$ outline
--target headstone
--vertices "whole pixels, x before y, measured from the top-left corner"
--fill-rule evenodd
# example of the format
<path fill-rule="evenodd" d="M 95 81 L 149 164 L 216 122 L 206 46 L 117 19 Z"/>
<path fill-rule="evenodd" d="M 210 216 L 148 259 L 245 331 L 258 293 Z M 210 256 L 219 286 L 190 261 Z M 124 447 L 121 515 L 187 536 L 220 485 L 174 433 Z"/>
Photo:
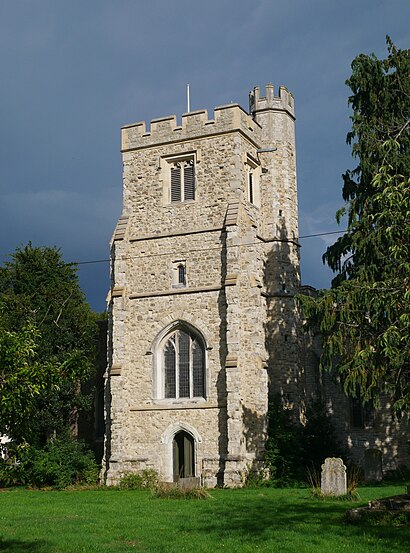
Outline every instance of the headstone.
<path fill-rule="evenodd" d="M 324 495 L 334 496 L 345 495 L 347 492 L 347 483 L 346 468 L 341 458 L 326 458 L 324 464 L 322 465 L 321 482 L 321 490 Z"/>
<path fill-rule="evenodd" d="M 366 481 L 380 481 L 383 479 L 382 466 L 382 452 L 377 449 L 366 449 L 364 455 L 364 475 Z"/>

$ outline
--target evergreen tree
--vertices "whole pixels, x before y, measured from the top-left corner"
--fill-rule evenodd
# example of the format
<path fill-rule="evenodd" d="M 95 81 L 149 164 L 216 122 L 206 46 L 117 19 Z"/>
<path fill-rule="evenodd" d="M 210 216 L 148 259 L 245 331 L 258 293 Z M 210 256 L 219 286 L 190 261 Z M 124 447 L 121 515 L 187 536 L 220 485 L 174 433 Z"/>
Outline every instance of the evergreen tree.
<path fill-rule="evenodd" d="M 397 49 L 387 36 L 388 57 L 381 60 L 373 55 L 360 55 L 352 62 L 352 76 L 346 81 L 353 92 L 348 101 L 353 110 L 352 129 L 347 136 L 347 142 L 352 145 L 352 152 L 359 162 L 355 169 L 344 174 L 343 198 L 348 205 L 337 212 L 337 221 L 347 212 L 347 231 L 324 253 L 324 260 L 337 274 L 332 283 L 332 289 L 320 293 L 318 298 L 300 298 L 308 321 L 319 326 L 323 336 L 324 351 L 321 362 L 322 368 L 339 372 L 346 393 L 359 396 L 364 403 L 373 399 L 377 405 L 381 395 L 388 394 L 396 411 L 410 410 L 410 227 L 410 138 L 409 134 L 410 100 L 410 51 Z"/>

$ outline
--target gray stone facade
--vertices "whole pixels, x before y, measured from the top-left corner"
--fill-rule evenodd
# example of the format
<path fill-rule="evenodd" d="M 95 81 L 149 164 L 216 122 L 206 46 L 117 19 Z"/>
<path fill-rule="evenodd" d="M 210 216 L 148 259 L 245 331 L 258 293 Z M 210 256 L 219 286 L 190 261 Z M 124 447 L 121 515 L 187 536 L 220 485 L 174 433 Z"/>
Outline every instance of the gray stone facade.
<path fill-rule="evenodd" d="M 123 210 L 111 241 L 111 289 L 109 299 L 109 337 L 106 382 L 106 428 L 104 470 L 107 484 L 116 483 L 123 472 L 152 468 L 158 471 L 162 480 L 172 481 L 180 477 L 201 478 L 203 485 L 241 485 L 250 469 L 262 469 L 267 423 L 268 395 L 279 394 L 299 417 L 306 397 L 317 393 L 319 381 L 315 353 L 307 353 L 294 296 L 300 289 L 298 229 L 293 95 L 281 86 L 277 97 L 271 84 L 262 96 L 257 86 L 250 95 L 250 115 L 235 103 L 215 109 L 211 120 L 205 110 L 185 113 L 179 126 L 175 116 L 152 120 L 148 130 L 144 122 L 122 128 L 123 184 Z"/>

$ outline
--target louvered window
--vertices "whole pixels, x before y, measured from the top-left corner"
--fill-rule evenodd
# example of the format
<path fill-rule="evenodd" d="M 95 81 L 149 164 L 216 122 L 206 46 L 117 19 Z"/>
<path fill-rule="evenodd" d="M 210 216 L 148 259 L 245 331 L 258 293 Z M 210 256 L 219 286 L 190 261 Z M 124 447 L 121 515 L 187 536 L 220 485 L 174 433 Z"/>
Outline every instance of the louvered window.
<path fill-rule="evenodd" d="M 163 352 L 164 372 L 164 392 L 165 398 L 185 398 L 204 397 L 205 393 L 205 378 L 204 355 L 204 349 L 198 338 L 179 328 L 169 336 L 164 346 Z"/>
<path fill-rule="evenodd" d="M 171 174 L 170 178 L 171 184 L 171 202 L 177 202 L 195 200 L 195 166 L 193 157 L 191 157 L 186 159 L 172 162 L 171 167 Z"/>
<path fill-rule="evenodd" d="M 192 159 L 184 164 L 184 173 L 183 177 L 184 185 L 184 201 L 191 200 L 195 200 L 195 184 L 194 163 Z"/>
<path fill-rule="evenodd" d="M 171 168 L 171 202 L 181 202 L 181 168 L 179 163 L 175 163 Z"/>

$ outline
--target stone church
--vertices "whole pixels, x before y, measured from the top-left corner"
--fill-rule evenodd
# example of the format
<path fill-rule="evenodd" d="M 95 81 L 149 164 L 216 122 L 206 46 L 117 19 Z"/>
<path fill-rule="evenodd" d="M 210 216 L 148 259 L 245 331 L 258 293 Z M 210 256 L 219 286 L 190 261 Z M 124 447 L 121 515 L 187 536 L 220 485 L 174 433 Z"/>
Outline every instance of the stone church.
<path fill-rule="evenodd" d="M 106 377 L 106 427 L 104 467 L 107 484 L 116 483 L 123 472 L 153 468 L 165 482 L 193 477 L 206 486 L 242 484 L 248 471 L 262 469 L 267 426 L 268 397 L 280 395 L 284 405 L 301 416 L 305 402 L 320 393 L 325 395 L 342 439 L 350 441 L 353 456 L 360 457 L 366 448 L 385 449 L 386 463 L 396 463 L 398 452 L 386 439 L 384 428 L 367 434 L 364 422 L 355 429 L 350 420 L 349 405 L 335 384 L 320 375 L 317 366 L 319 352 L 312 341 L 303 334 L 295 297 L 300 288 L 294 113 L 294 96 L 282 86 L 276 95 L 270 83 L 262 93 L 257 86 L 250 94 L 249 113 L 236 103 L 215 108 L 212 119 L 205 110 L 184 113 L 180 125 L 175 116 L 152 120 L 148 129 L 143 121 L 122 128 L 123 184 L 123 210 L 111 241 L 111 289 L 109 297 L 108 362 Z"/>

